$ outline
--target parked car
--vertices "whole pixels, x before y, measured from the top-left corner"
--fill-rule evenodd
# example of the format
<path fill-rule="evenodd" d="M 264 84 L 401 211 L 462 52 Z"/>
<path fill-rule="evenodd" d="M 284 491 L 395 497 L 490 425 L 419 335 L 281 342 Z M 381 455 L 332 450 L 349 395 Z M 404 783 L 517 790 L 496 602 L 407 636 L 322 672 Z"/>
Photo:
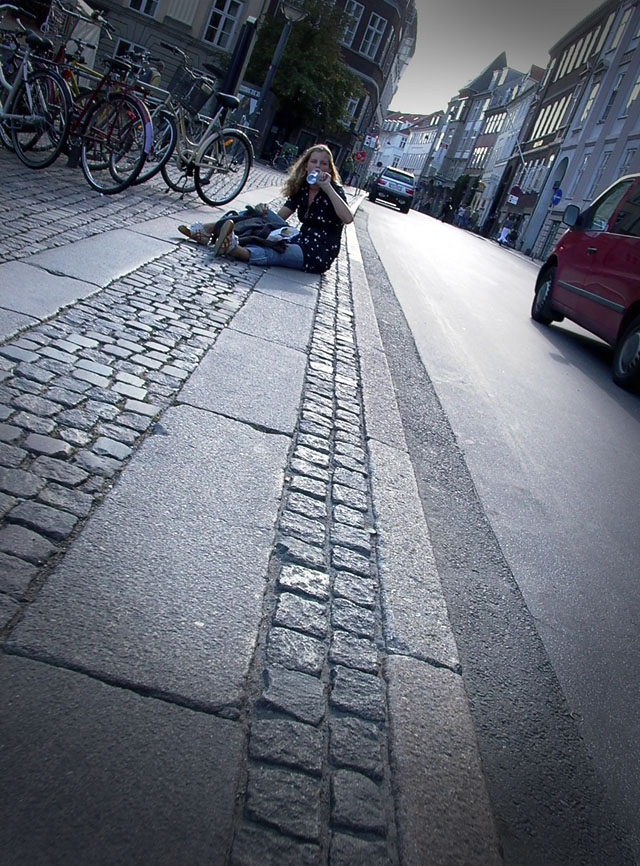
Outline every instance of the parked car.
<path fill-rule="evenodd" d="M 618 386 L 640 393 L 640 174 L 621 177 L 603 193 L 583 212 L 575 205 L 569 205 L 564 212 L 563 222 L 569 226 L 540 270 L 535 286 L 531 315 L 534 320 L 543 324 L 562 320 L 565 316 L 599 337 L 614 347 L 612 377 Z"/>
<path fill-rule="evenodd" d="M 408 213 L 413 200 L 415 185 L 415 179 L 412 173 L 393 167 L 386 167 L 377 177 L 372 180 L 369 192 L 369 200 L 375 202 L 377 198 L 394 203 L 403 213 Z"/>

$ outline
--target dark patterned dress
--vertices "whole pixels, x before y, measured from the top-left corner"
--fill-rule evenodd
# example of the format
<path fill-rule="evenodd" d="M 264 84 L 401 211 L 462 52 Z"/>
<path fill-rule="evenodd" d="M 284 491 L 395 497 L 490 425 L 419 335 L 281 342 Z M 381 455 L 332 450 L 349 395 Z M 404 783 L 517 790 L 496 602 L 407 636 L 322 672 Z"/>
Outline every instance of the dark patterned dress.
<path fill-rule="evenodd" d="M 319 189 L 312 203 L 308 206 L 309 194 L 309 186 L 305 181 L 299 192 L 285 202 L 283 206 L 297 214 L 300 224 L 300 234 L 294 242 L 302 248 L 304 260 L 304 270 L 313 273 L 324 273 L 331 265 L 339 253 L 343 222 L 337 215 L 328 197 L 323 190 Z M 342 187 L 332 181 L 332 187 L 346 203 L 346 197 Z"/>

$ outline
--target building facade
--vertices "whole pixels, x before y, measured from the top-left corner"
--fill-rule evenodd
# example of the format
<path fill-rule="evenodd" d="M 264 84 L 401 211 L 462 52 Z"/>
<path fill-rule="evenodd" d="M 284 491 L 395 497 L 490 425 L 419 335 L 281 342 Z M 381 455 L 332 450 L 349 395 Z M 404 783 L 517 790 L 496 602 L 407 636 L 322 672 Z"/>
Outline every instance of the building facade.
<path fill-rule="evenodd" d="M 535 258 L 545 258 L 563 229 L 562 214 L 568 203 L 576 204 L 582 209 L 620 176 L 640 170 L 640 9 L 628 2 L 606 3 L 596 11 L 597 15 L 585 21 L 587 32 L 585 42 L 592 33 L 592 42 L 598 46 L 583 63 L 581 79 L 576 83 L 564 131 L 558 142 L 553 166 L 546 176 L 537 208 L 533 210 L 524 246 Z"/>
<path fill-rule="evenodd" d="M 280 0 L 105 0 L 101 3 L 110 22 L 116 27 L 117 36 L 110 42 L 103 33 L 101 49 L 103 53 L 121 53 L 131 45 L 148 48 L 154 57 L 163 60 L 166 70 L 163 83 L 167 83 L 178 65 L 175 56 L 161 46 L 163 42 L 177 45 L 187 53 L 196 69 L 201 69 L 206 60 L 226 69 L 244 25 L 251 20 L 258 26 L 265 16 L 276 14 Z M 340 152 L 341 160 L 349 150 L 362 149 L 372 129 L 379 127 L 403 72 L 415 49 L 417 18 L 414 0 L 337 0 L 336 4 L 344 13 L 344 27 L 341 44 L 344 60 L 364 85 L 364 95 L 357 94 L 348 99 L 343 135 L 332 143 Z M 255 86 L 240 88 L 240 95 L 245 95 L 246 113 L 250 116 L 259 94 L 255 89 L 260 83 L 253 82 Z M 314 138 L 314 130 L 300 130 L 301 145 Z"/>
<path fill-rule="evenodd" d="M 471 206 L 476 216 L 476 224 L 479 231 L 487 237 L 497 232 L 501 223 L 498 207 L 505 199 L 505 190 L 510 190 L 507 199 L 513 200 L 511 181 L 511 172 L 524 162 L 519 136 L 527 120 L 532 102 L 536 95 L 545 72 L 541 67 L 534 66 L 511 85 L 499 87 L 494 93 L 484 115 L 484 125 L 476 141 L 469 168 L 473 171 L 480 167 L 481 175 Z"/>

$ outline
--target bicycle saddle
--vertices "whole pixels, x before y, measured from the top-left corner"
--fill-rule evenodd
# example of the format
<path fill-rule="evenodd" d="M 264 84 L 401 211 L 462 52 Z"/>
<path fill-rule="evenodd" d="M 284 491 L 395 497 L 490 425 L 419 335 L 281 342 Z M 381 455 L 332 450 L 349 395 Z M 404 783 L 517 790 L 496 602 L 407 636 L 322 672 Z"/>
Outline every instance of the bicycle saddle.
<path fill-rule="evenodd" d="M 233 109 L 237 108 L 240 104 L 240 100 L 235 96 L 230 94 L 226 94 L 221 92 L 216 92 L 216 98 L 218 103 L 228 109 Z"/>
<path fill-rule="evenodd" d="M 132 67 L 130 63 L 119 58 L 113 57 L 105 57 L 104 60 L 105 63 L 111 66 L 114 71 L 125 72 L 131 72 Z"/>
<path fill-rule="evenodd" d="M 26 41 L 28 46 L 33 49 L 50 50 L 54 49 L 53 43 L 49 38 L 41 36 L 36 32 L 30 29 L 28 29 L 26 33 Z"/>

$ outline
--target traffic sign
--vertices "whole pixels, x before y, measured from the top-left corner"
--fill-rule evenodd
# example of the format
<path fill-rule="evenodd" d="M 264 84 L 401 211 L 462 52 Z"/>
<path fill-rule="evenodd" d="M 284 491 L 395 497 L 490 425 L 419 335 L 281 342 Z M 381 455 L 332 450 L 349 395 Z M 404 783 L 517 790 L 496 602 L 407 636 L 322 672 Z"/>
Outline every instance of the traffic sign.
<path fill-rule="evenodd" d="M 559 188 L 555 190 L 553 197 L 552 202 L 554 206 L 558 204 L 562 198 L 563 192 L 561 188 Z"/>

